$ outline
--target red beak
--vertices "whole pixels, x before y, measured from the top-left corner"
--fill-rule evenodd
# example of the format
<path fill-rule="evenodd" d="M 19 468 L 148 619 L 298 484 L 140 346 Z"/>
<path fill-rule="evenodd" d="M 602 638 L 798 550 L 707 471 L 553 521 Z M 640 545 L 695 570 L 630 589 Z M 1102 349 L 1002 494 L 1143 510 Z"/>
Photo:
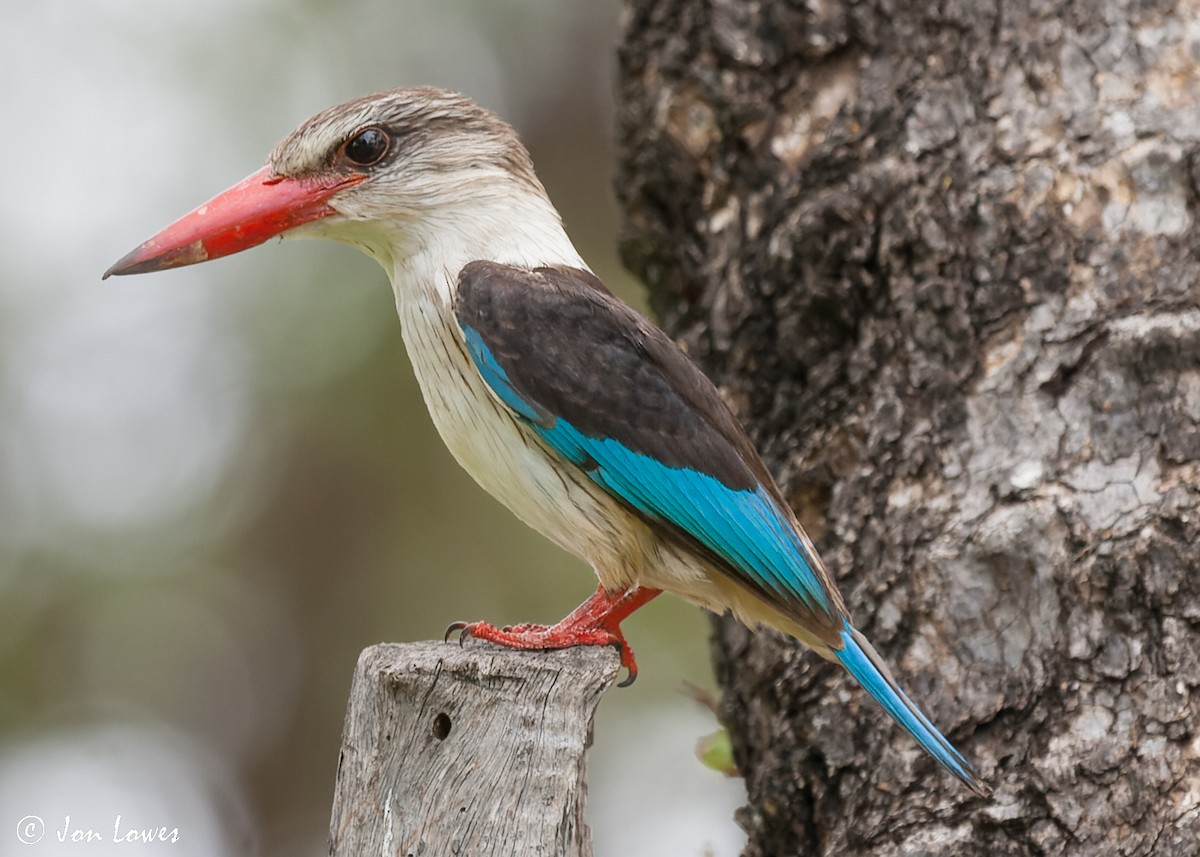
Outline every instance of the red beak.
<path fill-rule="evenodd" d="M 327 200 L 336 193 L 365 179 L 366 175 L 356 173 L 289 178 L 276 175 L 269 164 L 178 220 L 125 256 L 106 271 L 102 277 L 150 272 L 188 265 L 233 254 L 255 246 L 292 228 L 336 213 Z"/>

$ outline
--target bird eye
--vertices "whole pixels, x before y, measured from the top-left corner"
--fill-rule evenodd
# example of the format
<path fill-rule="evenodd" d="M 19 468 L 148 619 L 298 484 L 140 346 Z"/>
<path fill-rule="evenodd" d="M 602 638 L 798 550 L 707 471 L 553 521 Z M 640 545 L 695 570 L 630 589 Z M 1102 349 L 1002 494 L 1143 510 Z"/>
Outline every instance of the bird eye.
<path fill-rule="evenodd" d="M 370 166 L 380 161 L 387 152 L 390 145 L 390 139 L 388 135 L 383 129 L 376 127 L 369 127 L 359 132 L 349 139 L 344 147 L 345 156 L 352 162 L 361 166 Z"/>

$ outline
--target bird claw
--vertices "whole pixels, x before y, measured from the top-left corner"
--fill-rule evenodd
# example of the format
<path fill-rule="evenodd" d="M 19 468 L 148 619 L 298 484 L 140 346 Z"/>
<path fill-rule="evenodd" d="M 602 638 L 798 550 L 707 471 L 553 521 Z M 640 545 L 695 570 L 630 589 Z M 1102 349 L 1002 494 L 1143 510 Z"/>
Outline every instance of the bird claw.
<path fill-rule="evenodd" d="M 457 621 L 448 626 L 443 637 L 446 643 L 457 632 L 460 647 L 470 636 L 501 646 L 522 650 L 555 650 L 581 645 L 594 645 L 613 646 L 618 652 L 621 664 L 628 676 L 616 686 L 628 687 L 636 680 L 638 671 L 632 650 L 618 628 L 615 632 L 606 628 L 568 628 L 530 623 L 520 623 L 499 628 L 487 622 L 467 622 Z"/>
<path fill-rule="evenodd" d="M 635 682 L 638 672 L 633 653 L 620 629 L 620 622 L 636 609 L 658 595 L 660 590 L 634 586 L 610 593 L 600 586 L 593 595 L 557 624 L 549 626 L 531 623 L 520 623 L 499 628 L 486 622 L 456 622 L 449 626 L 444 636 L 446 642 L 454 632 L 458 632 L 460 645 L 470 636 L 510 648 L 528 650 L 544 650 L 563 649 L 581 645 L 614 646 L 618 652 L 621 664 L 628 676 L 617 686 L 626 687 Z"/>
<path fill-rule="evenodd" d="M 459 631 L 459 646 L 464 645 L 466 639 L 470 634 L 471 623 L 460 621 L 452 622 L 447 628 L 443 636 L 443 642 L 449 642 L 451 635 Z"/>
<path fill-rule="evenodd" d="M 617 639 L 614 643 L 618 651 L 621 664 L 625 669 L 627 674 L 625 679 L 617 684 L 617 687 L 622 688 L 631 686 L 636 680 L 638 673 L 638 669 L 631 649 L 623 639 Z"/>

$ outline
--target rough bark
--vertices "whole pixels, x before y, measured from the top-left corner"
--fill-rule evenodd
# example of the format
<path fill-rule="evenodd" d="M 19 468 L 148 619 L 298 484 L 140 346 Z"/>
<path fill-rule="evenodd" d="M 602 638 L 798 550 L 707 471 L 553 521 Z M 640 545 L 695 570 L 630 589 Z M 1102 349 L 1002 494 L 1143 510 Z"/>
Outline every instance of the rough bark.
<path fill-rule="evenodd" d="M 1200 578 L 1192 569 L 1200 531 L 1200 228 L 1200 6 L 1195 0 L 1038 2 L 627 0 L 620 72 L 618 191 L 626 219 L 624 259 L 646 282 L 662 320 L 727 392 L 841 583 L 856 620 L 913 694 L 997 789 L 993 799 L 977 800 L 939 771 L 839 671 L 772 634 L 753 635 L 728 619 L 716 623 L 715 654 L 726 716 L 749 793 L 747 854 L 1195 854 L 1200 840 L 1200 737 L 1195 689 L 1200 679 Z"/>
<path fill-rule="evenodd" d="M 591 741 L 593 715 L 600 698 L 619 672 L 619 658 L 612 648 L 583 647 L 551 653 L 518 652 L 472 641 L 464 648 L 446 643 L 382 644 L 363 651 L 355 671 L 345 723 L 331 823 L 331 856 L 349 857 L 366 854 L 405 857 L 428 855 L 543 855 L 547 857 L 591 857 L 592 851 L 583 812 L 586 784 L 585 752 Z"/>

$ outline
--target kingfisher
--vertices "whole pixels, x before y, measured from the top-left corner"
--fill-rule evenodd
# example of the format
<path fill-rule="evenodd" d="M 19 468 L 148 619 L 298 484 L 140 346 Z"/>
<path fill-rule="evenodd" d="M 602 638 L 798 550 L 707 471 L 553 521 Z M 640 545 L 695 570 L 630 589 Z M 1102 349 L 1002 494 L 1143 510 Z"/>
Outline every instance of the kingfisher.
<path fill-rule="evenodd" d="M 790 635 L 843 668 L 941 765 L 979 796 L 990 792 L 975 770 L 901 688 L 869 641 L 854 627 L 841 593 L 743 428 L 714 385 L 666 334 L 611 293 L 576 251 L 518 136 L 509 125 L 459 93 L 419 86 L 373 94 L 329 108 L 304 122 L 275 148 L 264 167 L 156 234 L 113 265 L 103 277 L 172 269 L 237 253 L 277 236 L 323 237 L 354 245 L 379 262 L 390 276 L 405 345 L 431 418 L 454 459 L 481 485 L 533 529 L 590 564 L 599 580 L 596 592 L 556 625 L 456 623 L 447 631 L 518 649 L 544 650 L 583 645 L 614 645 L 631 682 L 638 668 L 619 623 L 665 590 L 716 613 L 729 613 L 752 628 L 766 626 Z"/>

